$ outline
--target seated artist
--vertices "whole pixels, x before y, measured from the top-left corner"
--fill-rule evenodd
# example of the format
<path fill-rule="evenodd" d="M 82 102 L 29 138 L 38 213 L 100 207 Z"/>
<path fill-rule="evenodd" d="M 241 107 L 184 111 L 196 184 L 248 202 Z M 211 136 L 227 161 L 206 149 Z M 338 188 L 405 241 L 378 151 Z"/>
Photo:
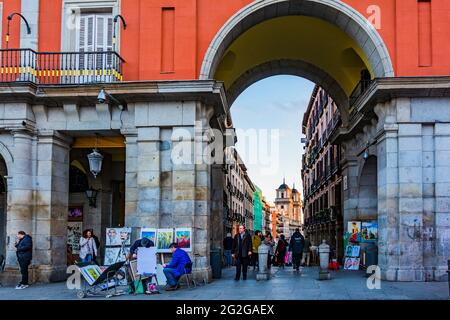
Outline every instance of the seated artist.
<path fill-rule="evenodd" d="M 130 248 L 130 251 L 127 258 L 130 259 L 136 259 L 137 257 L 137 251 L 139 247 L 148 248 L 156 246 L 154 245 L 153 241 L 147 238 L 143 238 L 141 239 L 136 240 Z"/>
<path fill-rule="evenodd" d="M 189 265 L 192 266 L 191 260 L 188 254 L 184 250 L 180 249 L 176 243 L 172 243 L 169 247 L 173 255 L 171 263 L 167 265 L 165 264 L 162 266 L 164 267 L 163 271 L 167 279 L 168 287 L 164 290 L 169 291 L 173 291 L 179 289 L 179 280 L 183 274 L 192 272 L 185 266 Z"/>

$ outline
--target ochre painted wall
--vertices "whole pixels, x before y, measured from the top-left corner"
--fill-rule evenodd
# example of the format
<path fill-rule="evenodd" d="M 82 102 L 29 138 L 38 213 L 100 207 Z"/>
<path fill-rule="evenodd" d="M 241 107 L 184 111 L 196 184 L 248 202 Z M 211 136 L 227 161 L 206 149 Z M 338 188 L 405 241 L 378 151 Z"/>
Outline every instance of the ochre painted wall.
<path fill-rule="evenodd" d="M 124 80 L 197 79 L 207 49 L 216 33 L 231 16 L 253 0 L 121 0 L 121 12 L 127 21 L 128 27 L 126 31 L 121 30 L 121 54 L 126 61 L 124 68 Z M 368 18 L 372 13 L 367 9 L 373 5 L 379 6 L 381 15 L 381 27 L 378 31 L 387 45 L 397 76 L 450 75 L 450 70 L 450 0 L 431 0 L 431 40 L 425 43 L 431 48 L 419 48 L 419 6 L 417 0 L 343 0 Z M 59 51 L 61 46 L 61 24 L 62 0 L 40 0 L 40 12 L 39 50 Z M 164 36 L 165 32 L 162 28 L 162 8 L 174 8 L 174 37 L 173 46 L 167 43 L 168 36 Z M 11 12 L 20 11 L 20 0 L 0 0 L 3 4 L 3 29 L 2 42 L 5 46 L 6 18 Z M 164 41 L 168 48 L 173 48 L 173 72 L 161 72 L 162 59 L 161 54 Z M 19 22 L 14 19 L 11 28 L 10 48 L 19 47 Z M 419 52 L 428 52 L 431 56 L 431 66 L 419 66 Z"/>

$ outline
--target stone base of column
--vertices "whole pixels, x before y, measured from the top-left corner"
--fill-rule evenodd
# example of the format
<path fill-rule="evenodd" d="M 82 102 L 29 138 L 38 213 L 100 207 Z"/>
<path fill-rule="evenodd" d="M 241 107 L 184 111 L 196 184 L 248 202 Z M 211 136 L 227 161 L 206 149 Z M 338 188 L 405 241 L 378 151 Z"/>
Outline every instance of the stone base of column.
<path fill-rule="evenodd" d="M 209 267 L 203 268 L 193 268 L 192 273 L 195 280 L 198 284 L 203 283 L 210 283 L 212 280 L 212 270 L 210 266 Z"/>
<path fill-rule="evenodd" d="M 329 280 L 331 279 L 331 275 L 330 272 L 324 271 L 320 271 L 319 274 L 319 280 Z"/>
<path fill-rule="evenodd" d="M 413 282 L 438 281 L 447 281 L 443 276 L 446 270 L 433 270 L 431 277 L 429 273 L 423 268 L 417 267 L 419 268 L 385 268 L 381 267 L 381 279 L 385 281 Z"/>
<path fill-rule="evenodd" d="M 447 282 L 448 280 L 447 267 L 446 265 L 442 265 L 435 268 L 425 268 L 425 272 L 426 276 L 425 281 L 430 281 Z"/>
<path fill-rule="evenodd" d="M 40 266 L 31 266 L 29 269 L 29 284 L 40 283 L 59 282 L 67 280 L 66 266 L 57 267 L 53 266 L 42 265 Z M 21 280 L 21 274 L 19 268 L 7 267 L 4 272 L 0 273 L 0 283 L 4 286 L 16 286 Z"/>

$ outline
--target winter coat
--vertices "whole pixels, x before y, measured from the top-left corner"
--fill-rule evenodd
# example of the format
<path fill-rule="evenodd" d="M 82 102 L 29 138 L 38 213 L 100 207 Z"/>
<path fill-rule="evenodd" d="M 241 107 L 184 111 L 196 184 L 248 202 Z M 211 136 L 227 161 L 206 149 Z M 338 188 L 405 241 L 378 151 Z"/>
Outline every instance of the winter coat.
<path fill-rule="evenodd" d="M 299 254 L 303 252 L 303 249 L 305 240 L 303 236 L 300 232 L 295 232 L 292 236 L 290 240 L 290 252 L 291 250 L 293 254 Z"/>
<path fill-rule="evenodd" d="M 167 268 L 174 269 L 174 275 L 175 277 L 179 277 L 186 273 L 185 271 L 186 265 L 192 263 L 190 258 L 188 254 L 183 250 L 179 248 L 177 248 L 174 252 L 170 264 L 165 267 Z M 188 274 L 190 270 L 191 269 L 188 270 Z"/>
<path fill-rule="evenodd" d="M 94 238 L 87 238 L 81 237 L 80 240 L 80 250 L 79 255 L 81 259 L 85 259 L 88 254 L 92 254 L 92 257 L 97 256 L 97 247 Z"/>
<path fill-rule="evenodd" d="M 252 240 L 250 234 L 246 231 L 245 231 L 243 240 L 242 244 L 242 248 L 241 255 L 242 253 L 242 258 L 246 258 L 250 255 L 248 253 L 252 251 Z M 239 237 L 241 237 L 240 233 L 236 234 L 234 238 L 232 250 L 232 254 L 234 254 L 237 258 L 239 255 Z"/>
<path fill-rule="evenodd" d="M 258 253 L 258 249 L 261 243 L 261 238 L 259 236 L 255 235 L 253 235 L 252 238 L 252 252 L 254 253 Z"/>
<path fill-rule="evenodd" d="M 231 237 L 225 237 L 224 242 L 223 240 L 224 250 L 232 250 L 233 242 L 233 238 Z"/>
<path fill-rule="evenodd" d="M 28 235 L 25 235 L 15 246 L 17 249 L 16 253 L 17 257 L 20 262 L 31 262 L 32 258 L 32 247 L 33 249 L 32 237 Z"/>

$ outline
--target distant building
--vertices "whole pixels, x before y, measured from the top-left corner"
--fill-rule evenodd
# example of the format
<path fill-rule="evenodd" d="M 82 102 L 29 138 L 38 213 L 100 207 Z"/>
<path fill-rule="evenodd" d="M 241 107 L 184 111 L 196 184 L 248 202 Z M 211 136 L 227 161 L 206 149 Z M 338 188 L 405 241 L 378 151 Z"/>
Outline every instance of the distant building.
<path fill-rule="evenodd" d="M 342 179 L 340 168 L 341 151 L 340 146 L 332 145 L 329 141 L 330 134 L 341 121 L 340 114 L 335 103 L 321 87 L 316 86 L 311 97 L 308 108 L 303 119 L 303 132 L 306 136 L 305 152 L 303 159 L 302 177 L 304 189 L 304 204 L 303 208 L 304 216 L 304 227 L 305 233 L 309 234 L 314 244 L 319 244 L 324 238 L 336 252 L 337 258 L 342 258 L 343 254 L 342 239 L 343 235 L 342 198 Z"/>
<path fill-rule="evenodd" d="M 224 232 L 226 233 L 231 232 L 234 236 L 238 231 L 238 226 L 242 224 L 245 225 L 248 230 L 253 231 L 254 208 L 253 205 L 255 188 L 247 173 L 247 169 L 235 148 L 228 148 L 226 151 L 226 159 L 224 185 Z"/>
<path fill-rule="evenodd" d="M 275 208 L 278 214 L 278 224 L 277 233 L 281 233 L 288 237 L 295 231 L 295 229 L 300 227 L 301 221 L 301 205 L 300 194 L 296 188 L 295 190 L 295 185 L 292 190 L 285 182 L 283 179 L 283 182 L 276 191 Z"/>

